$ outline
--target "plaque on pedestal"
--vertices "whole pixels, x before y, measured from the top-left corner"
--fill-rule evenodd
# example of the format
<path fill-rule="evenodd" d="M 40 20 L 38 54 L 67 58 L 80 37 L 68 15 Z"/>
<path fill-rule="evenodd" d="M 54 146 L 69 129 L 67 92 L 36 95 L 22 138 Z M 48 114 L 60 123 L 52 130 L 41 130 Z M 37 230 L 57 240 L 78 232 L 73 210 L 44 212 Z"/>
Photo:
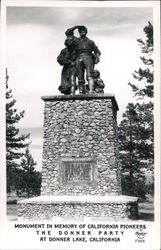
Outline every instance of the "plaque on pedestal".
<path fill-rule="evenodd" d="M 42 182 L 41 195 L 42 196 L 19 202 L 19 210 L 18 214 L 21 219 L 50 219 L 58 217 L 63 218 L 79 218 L 83 219 L 88 218 L 120 219 L 132 219 L 137 217 L 138 210 L 137 203 L 137 198 L 134 197 L 122 196 L 121 185 L 121 178 L 118 154 L 117 129 L 116 115 L 118 107 L 114 96 L 105 94 L 88 94 L 84 95 L 50 96 L 41 98 L 45 101 L 44 120 L 44 134 L 43 157 Z"/>

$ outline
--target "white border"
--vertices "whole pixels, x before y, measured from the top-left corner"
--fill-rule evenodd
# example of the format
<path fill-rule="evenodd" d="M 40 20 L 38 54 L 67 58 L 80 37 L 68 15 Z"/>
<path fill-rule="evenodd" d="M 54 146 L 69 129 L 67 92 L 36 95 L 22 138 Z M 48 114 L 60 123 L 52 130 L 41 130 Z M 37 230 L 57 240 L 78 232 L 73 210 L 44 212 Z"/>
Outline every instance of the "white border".
<path fill-rule="evenodd" d="M 111 249 L 134 249 L 128 247 L 135 247 L 135 249 L 144 249 L 159 250 L 160 228 L 160 161 L 161 157 L 160 150 L 160 123 L 161 119 L 160 114 L 160 54 L 160 1 L 65 1 L 43 0 L 2 0 L 1 5 L 1 31 L 3 31 L 1 37 L 1 94 L 0 103 L 1 111 L 0 128 L 1 142 L 5 142 L 5 83 L 5 73 L 6 61 L 5 57 L 6 53 L 5 49 L 6 33 L 6 6 L 22 6 L 61 7 L 117 7 L 153 7 L 154 13 L 154 51 L 155 73 L 154 77 L 155 81 L 155 98 L 154 103 L 155 125 L 155 197 L 155 221 L 145 223 L 149 229 L 148 233 L 150 238 L 149 245 L 142 245 L 134 246 L 132 243 L 129 245 L 130 238 L 127 238 L 127 244 L 123 245 L 115 246 Z M 2 238 L 2 245 L 0 244 L 0 249 L 47 249 L 51 249 L 51 245 L 45 245 L 38 243 L 30 232 L 28 237 L 27 231 L 19 233 L 19 236 L 17 236 L 18 233 L 12 231 L 13 225 L 15 223 L 9 222 L 11 223 L 6 222 L 6 200 L 5 157 L 5 143 L 2 143 L 0 149 L 0 162 L 1 160 L 0 170 L 0 242 Z M 82 249 L 98 249 L 98 245 L 93 247 L 80 245 L 75 248 Z M 8 244 L 7 239 L 7 235 L 13 233 L 12 238 L 10 235 L 10 239 L 13 239 L 12 248 L 6 248 L 11 244 Z M 17 238 L 22 237 L 19 243 L 14 240 Z M 102 249 L 108 249 L 103 247 Z M 52 249 L 56 249 L 55 247 Z M 60 249 L 60 242 L 59 247 Z"/>

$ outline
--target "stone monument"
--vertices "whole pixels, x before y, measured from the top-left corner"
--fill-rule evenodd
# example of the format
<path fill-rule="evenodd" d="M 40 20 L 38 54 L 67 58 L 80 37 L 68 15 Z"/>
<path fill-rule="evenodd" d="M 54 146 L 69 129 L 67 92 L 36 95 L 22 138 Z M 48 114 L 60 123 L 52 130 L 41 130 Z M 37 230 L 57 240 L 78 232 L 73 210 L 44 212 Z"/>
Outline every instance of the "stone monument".
<path fill-rule="evenodd" d="M 44 114 L 44 131 L 43 154 L 42 181 L 41 196 L 28 199 L 19 202 L 18 216 L 22 219 L 52 219 L 57 218 L 66 219 L 76 218 L 80 219 L 91 218 L 118 219 L 136 219 L 138 211 L 137 201 L 136 197 L 123 196 L 121 189 L 121 176 L 119 162 L 117 135 L 117 116 L 118 106 L 114 96 L 110 94 L 103 94 L 104 83 L 100 77 L 100 72 L 94 69 L 95 64 L 99 62 L 99 57 L 101 53 L 93 41 L 86 37 L 87 29 L 85 26 L 76 26 L 66 31 L 67 38 L 65 42 L 66 48 L 62 50 L 58 57 L 58 61 L 63 67 L 61 81 L 59 89 L 64 95 L 52 96 L 43 96 L 42 98 L 45 103 Z M 78 29 L 81 37 L 78 38 L 74 36 L 74 29 Z M 85 71 L 87 83 L 84 78 Z M 78 88 L 79 93 L 75 94 Z"/>

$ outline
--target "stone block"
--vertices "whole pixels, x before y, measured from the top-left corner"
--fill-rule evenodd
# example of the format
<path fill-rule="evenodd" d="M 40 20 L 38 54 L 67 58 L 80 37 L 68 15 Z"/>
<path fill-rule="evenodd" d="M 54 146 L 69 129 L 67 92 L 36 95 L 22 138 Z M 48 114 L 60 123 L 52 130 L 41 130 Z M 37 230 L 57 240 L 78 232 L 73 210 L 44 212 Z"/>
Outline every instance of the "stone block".
<path fill-rule="evenodd" d="M 77 217 L 78 218 L 86 220 L 87 219 L 99 219 L 99 218 L 120 220 L 125 219 L 136 219 L 138 214 L 137 207 L 137 198 L 133 197 L 121 196 L 95 196 L 97 195 L 89 196 L 62 196 L 42 196 L 21 201 L 17 202 L 19 207 L 18 212 L 19 219 L 46 219 L 50 218 L 51 220 L 56 217 L 62 219 L 66 217 L 69 219 Z M 125 206 L 121 205 L 125 203 Z"/>
<path fill-rule="evenodd" d="M 20 219 L 54 219 L 55 217 L 66 218 L 74 217 L 75 218 L 97 218 L 102 217 L 106 219 L 132 219 L 137 217 L 137 198 L 121 196 L 121 180 L 118 155 L 117 130 L 116 112 L 119 108 L 113 95 L 101 94 L 92 94 L 94 95 L 46 96 L 41 98 L 45 101 L 44 116 L 44 131 L 42 181 L 41 196 L 18 202 L 18 215 Z"/>

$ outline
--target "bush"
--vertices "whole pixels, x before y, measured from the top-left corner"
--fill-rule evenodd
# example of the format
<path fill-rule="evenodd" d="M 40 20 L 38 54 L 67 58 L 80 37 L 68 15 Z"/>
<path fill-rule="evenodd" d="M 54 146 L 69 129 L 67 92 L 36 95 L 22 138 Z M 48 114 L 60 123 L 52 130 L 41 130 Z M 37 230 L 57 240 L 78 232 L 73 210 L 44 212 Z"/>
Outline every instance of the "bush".
<path fill-rule="evenodd" d="M 17 204 L 17 200 L 15 199 L 11 200 L 9 200 L 8 199 L 7 204 L 13 204 L 11 205 L 16 204 Z"/>
<path fill-rule="evenodd" d="M 140 177 L 134 177 L 134 176 L 132 177 L 124 175 L 122 175 L 122 181 L 121 179 L 122 185 L 122 191 L 123 195 L 125 195 L 134 196 L 140 198 L 140 200 L 146 200 L 146 194 L 147 192 L 145 182 L 145 178 L 143 176 L 139 178 Z"/>

